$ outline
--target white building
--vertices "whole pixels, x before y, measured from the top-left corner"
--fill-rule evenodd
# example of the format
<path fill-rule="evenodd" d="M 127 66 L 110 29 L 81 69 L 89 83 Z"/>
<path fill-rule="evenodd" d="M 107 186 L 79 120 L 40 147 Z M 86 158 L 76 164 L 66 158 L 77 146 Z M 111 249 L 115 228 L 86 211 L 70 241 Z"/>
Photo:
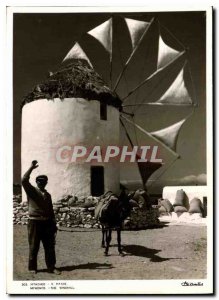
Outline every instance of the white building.
<path fill-rule="evenodd" d="M 69 195 L 85 196 L 92 195 L 101 195 L 106 191 L 110 190 L 116 193 L 119 191 L 119 162 L 116 162 L 100 163 L 94 160 L 88 163 L 81 160 L 72 163 L 68 157 L 72 153 L 63 151 L 62 155 L 66 154 L 66 162 L 57 161 L 57 151 L 60 147 L 65 146 L 70 149 L 75 145 L 83 145 L 89 148 L 96 145 L 100 145 L 103 149 L 108 145 L 119 145 L 119 118 L 120 100 L 104 84 L 101 78 L 85 62 L 78 60 L 50 76 L 44 83 L 40 84 L 25 98 L 22 113 L 22 176 L 29 167 L 32 160 L 37 160 L 40 166 L 32 172 L 31 183 L 35 185 L 35 179 L 37 175 L 44 174 L 48 176 L 48 182 L 47 189 L 51 194 L 54 202 L 64 196 Z M 24 200 L 26 196 L 23 191 Z"/>

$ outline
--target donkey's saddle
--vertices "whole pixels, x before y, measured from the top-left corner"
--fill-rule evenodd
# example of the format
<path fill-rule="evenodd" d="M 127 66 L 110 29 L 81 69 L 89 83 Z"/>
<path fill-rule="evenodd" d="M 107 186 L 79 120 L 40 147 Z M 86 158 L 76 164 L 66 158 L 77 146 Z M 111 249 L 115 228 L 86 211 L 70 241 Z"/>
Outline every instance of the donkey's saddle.
<path fill-rule="evenodd" d="M 95 209 L 95 217 L 98 221 L 99 220 L 105 219 L 106 213 L 110 211 L 115 207 L 118 205 L 118 199 L 115 195 L 111 193 L 112 194 L 108 195 L 99 201 L 99 202 Z"/>

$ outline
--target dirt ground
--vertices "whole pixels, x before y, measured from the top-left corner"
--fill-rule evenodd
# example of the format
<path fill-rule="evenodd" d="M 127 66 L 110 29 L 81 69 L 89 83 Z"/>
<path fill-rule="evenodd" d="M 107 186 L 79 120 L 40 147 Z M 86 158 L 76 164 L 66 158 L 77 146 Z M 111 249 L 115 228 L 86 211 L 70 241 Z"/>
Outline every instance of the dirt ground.
<path fill-rule="evenodd" d="M 61 276 L 50 274 L 46 272 L 42 244 L 41 246 L 38 259 L 38 266 L 39 272 L 35 275 L 28 274 L 27 267 L 28 252 L 27 231 L 26 226 L 16 225 L 14 228 L 14 280 L 45 280 L 108 279 L 201 279 L 206 277 L 206 226 L 194 225 L 173 225 L 160 228 L 135 231 L 122 231 L 122 241 L 124 252 L 127 254 L 123 257 L 118 255 L 116 241 L 116 232 L 113 232 L 112 245 L 110 249 L 109 256 L 104 257 L 104 249 L 100 248 L 101 240 L 101 232 L 98 230 L 72 229 L 71 232 L 63 228 L 63 231 L 58 231 L 57 238 L 56 252 L 57 258 L 57 266 L 62 272 Z"/>

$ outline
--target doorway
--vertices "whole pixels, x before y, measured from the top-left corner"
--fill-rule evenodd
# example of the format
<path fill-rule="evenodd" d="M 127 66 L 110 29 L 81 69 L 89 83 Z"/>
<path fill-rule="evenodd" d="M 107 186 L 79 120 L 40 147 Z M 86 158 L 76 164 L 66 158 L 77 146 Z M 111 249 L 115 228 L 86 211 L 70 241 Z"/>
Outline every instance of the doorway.
<path fill-rule="evenodd" d="M 103 194 L 104 194 L 104 167 L 102 166 L 92 166 L 91 169 L 91 195 L 94 196 L 99 196 Z"/>

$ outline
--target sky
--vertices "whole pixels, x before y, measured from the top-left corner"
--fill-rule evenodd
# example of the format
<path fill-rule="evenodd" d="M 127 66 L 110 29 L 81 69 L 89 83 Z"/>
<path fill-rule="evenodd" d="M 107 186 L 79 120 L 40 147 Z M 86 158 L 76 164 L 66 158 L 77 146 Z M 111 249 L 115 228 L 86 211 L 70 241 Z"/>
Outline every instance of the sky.
<path fill-rule="evenodd" d="M 20 148 L 21 138 L 21 115 L 20 104 L 23 98 L 33 87 L 47 76 L 48 72 L 56 70 L 76 40 L 80 39 L 82 34 L 97 26 L 113 15 L 100 13 L 78 14 L 29 14 L 14 14 L 13 66 L 13 84 L 14 106 L 13 138 L 14 144 L 14 182 L 20 182 L 21 152 Z M 199 104 L 191 118 L 189 118 L 180 133 L 177 150 L 181 157 L 167 170 L 155 185 L 160 185 L 196 182 L 202 182 L 203 176 L 206 172 L 206 89 L 205 82 L 206 73 L 205 62 L 206 56 L 205 37 L 205 12 L 189 12 L 163 13 L 120 13 L 119 15 L 149 22 L 152 17 L 157 17 L 160 23 L 166 27 L 184 45 L 189 48 L 188 59 L 192 77 L 193 90 L 191 90 L 195 99 Z M 158 130 L 182 119 L 191 112 L 191 108 L 170 107 L 164 110 L 161 106 L 141 109 L 135 117 L 136 121 L 150 131 Z M 121 181 L 137 182 L 140 178 L 136 170 L 129 166 L 121 166 Z M 96 48 L 91 55 L 97 58 L 97 68 L 99 72 L 104 62 L 104 55 L 101 56 L 101 48 Z M 164 151 L 162 152 L 166 165 L 170 164 L 174 157 Z M 138 142 L 151 143 L 148 139 L 138 133 Z M 172 46 L 176 46 L 167 34 L 167 40 Z M 121 90 L 125 91 L 126 87 L 124 81 L 121 85 Z M 128 46 L 123 46 L 122 53 L 126 53 Z M 137 74 L 139 70 L 139 62 L 135 64 Z M 131 77 L 129 84 L 133 84 L 134 79 Z M 130 127 L 131 135 L 135 136 L 133 131 Z"/>

